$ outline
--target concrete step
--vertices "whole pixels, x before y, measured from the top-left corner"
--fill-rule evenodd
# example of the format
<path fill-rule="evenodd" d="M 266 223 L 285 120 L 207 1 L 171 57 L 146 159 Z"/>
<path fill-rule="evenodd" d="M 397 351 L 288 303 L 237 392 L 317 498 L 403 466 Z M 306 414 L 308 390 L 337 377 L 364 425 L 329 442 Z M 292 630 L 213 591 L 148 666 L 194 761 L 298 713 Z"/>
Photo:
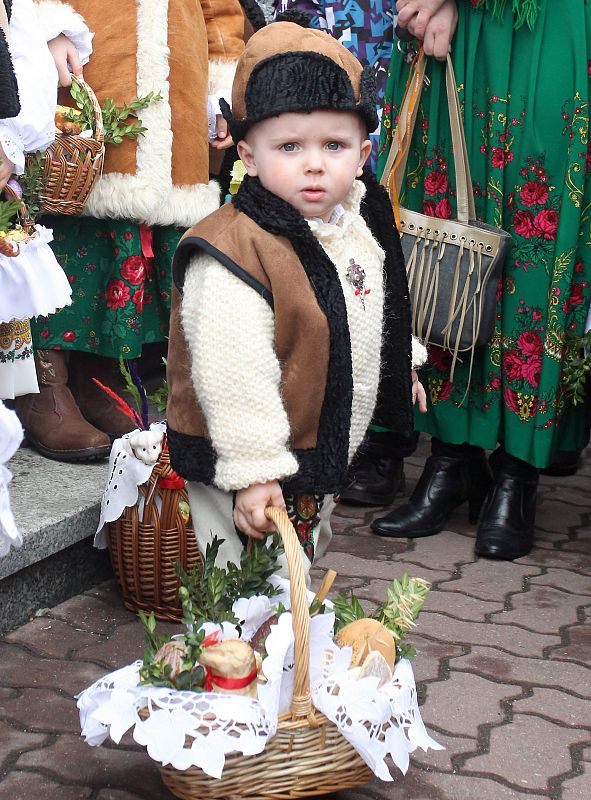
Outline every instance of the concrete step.
<path fill-rule="evenodd" d="M 112 575 L 107 551 L 98 551 L 91 545 L 99 516 L 100 499 L 106 483 L 108 468 L 108 460 L 87 464 L 67 464 L 47 459 L 28 447 L 22 446 L 7 465 L 13 474 L 10 490 L 11 502 L 17 525 L 23 537 L 23 548 L 13 549 L 0 562 L 0 633 L 21 624 L 42 608 L 51 607 L 96 584 Z"/>

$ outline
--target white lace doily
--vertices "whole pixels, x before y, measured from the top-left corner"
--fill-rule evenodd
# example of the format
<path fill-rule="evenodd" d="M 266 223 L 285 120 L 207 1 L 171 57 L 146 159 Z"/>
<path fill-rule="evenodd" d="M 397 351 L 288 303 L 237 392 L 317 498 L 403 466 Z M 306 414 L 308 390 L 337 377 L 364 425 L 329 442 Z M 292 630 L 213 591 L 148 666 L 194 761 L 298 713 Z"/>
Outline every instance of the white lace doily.
<path fill-rule="evenodd" d="M 108 545 L 105 524 L 118 519 L 127 507 L 133 506 L 138 500 L 138 487 L 148 480 L 153 470 L 153 465 L 147 465 L 142 461 L 131 454 L 125 444 L 129 437 L 137 432 L 137 428 L 113 442 L 110 455 L 108 479 L 101 501 L 101 511 L 98 525 L 94 540 L 94 547 L 104 550 Z M 150 430 L 166 433 L 166 422 L 162 421 L 150 424 Z"/>
<path fill-rule="evenodd" d="M 233 695 L 189 692 L 143 685 L 138 686 L 140 661 L 105 676 L 78 696 L 82 734 L 90 745 L 99 745 L 109 736 L 117 743 L 129 729 L 137 742 L 146 746 L 150 758 L 181 771 L 195 765 L 213 777 L 220 778 L 227 753 L 236 752 L 251 755 L 262 752 L 266 743 L 275 734 L 279 714 L 289 709 L 294 679 L 294 646 L 291 612 L 284 612 L 271 628 L 266 644 L 267 656 L 262 663 L 266 682 L 258 686 L 258 699 Z M 408 756 L 416 747 L 442 749 L 427 733 L 420 717 L 412 668 L 407 660 L 397 663 L 391 683 L 377 689 L 378 678 L 367 678 L 357 681 L 347 672 L 351 659 L 351 648 L 339 648 L 333 640 L 334 613 L 313 616 L 310 621 L 310 676 L 314 706 L 334 722 L 378 777 L 384 780 L 393 780 L 384 760 L 389 753 L 403 773 L 408 768 Z M 258 597 L 238 600 L 233 609 L 241 624 L 242 637 L 247 640 L 273 612 L 278 601 L 289 607 L 288 582 L 273 575 L 271 581 L 283 591 L 275 598 Z M 222 639 L 238 635 L 235 626 L 225 623 L 221 626 L 206 624 L 206 634 L 219 629 Z M 151 716 L 143 722 L 139 710 L 147 707 Z M 193 741 L 186 745 L 186 735 Z"/>
<path fill-rule="evenodd" d="M 29 241 L 19 243 L 20 254 L 14 257 L 0 256 L 0 268 L 2 272 L 2 291 L 0 295 L 0 322 L 9 322 L 15 319 L 25 319 L 48 315 L 63 307 L 71 304 L 71 286 L 62 268 L 57 261 L 49 245 L 53 238 L 52 231 L 40 225 L 36 225 L 38 235 Z"/>

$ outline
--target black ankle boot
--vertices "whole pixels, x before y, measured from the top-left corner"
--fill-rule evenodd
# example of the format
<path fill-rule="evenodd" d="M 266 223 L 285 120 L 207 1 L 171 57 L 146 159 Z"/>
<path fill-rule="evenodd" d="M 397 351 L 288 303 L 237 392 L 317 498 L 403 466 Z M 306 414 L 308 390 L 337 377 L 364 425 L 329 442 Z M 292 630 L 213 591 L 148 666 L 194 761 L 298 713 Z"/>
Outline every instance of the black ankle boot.
<path fill-rule="evenodd" d="M 407 438 L 390 431 L 375 431 L 370 428 L 350 467 L 345 486 L 340 495 L 341 502 L 354 504 L 383 506 L 391 504 L 397 495 L 404 487 L 403 459 L 412 454 L 416 448 L 419 435 L 414 433 Z"/>
<path fill-rule="evenodd" d="M 434 535 L 441 531 L 454 509 L 465 502 L 469 502 L 469 519 L 473 524 L 477 521 L 480 508 L 490 484 L 490 471 L 483 451 L 473 447 L 444 445 L 434 443 L 433 454 L 428 458 L 423 472 L 408 502 L 385 517 L 373 521 L 371 528 L 376 535 L 395 538 L 416 538 Z"/>
<path fill-rule="evenodd" d="M 507 454 L 503 449 L 499 448 L 489 457 L 494 480 L 483 506 L 475 544 L 476 555 L 505 560 L 512 560 L 528 554 L 532 548 L 533 544 L 539 470 L 526 463 Z"/>

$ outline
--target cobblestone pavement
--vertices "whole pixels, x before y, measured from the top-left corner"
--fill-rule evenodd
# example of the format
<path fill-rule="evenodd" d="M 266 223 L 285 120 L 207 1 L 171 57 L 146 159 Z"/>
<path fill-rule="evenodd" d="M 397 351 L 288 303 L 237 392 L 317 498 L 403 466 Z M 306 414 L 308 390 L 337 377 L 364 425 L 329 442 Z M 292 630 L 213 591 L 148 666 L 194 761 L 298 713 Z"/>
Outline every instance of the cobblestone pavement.
<path fill-rule="evenodd" d="M 450 520 L 450 529 L 433 538 L 412 541 L 378 539 L 368 532 L 373 511 L 342 506 L 336 518 L 334 545 L 322 565 L 338 570 L 337 588 L 351 588 L 368 603 L 380 601 L 391 578 L 406 569 L 433 581 L 433 588 L 412 639 L 419 652 L 414 666 L 426 726 L 447 748 L 440 752 L 414 753 L 408 773 L 385 785 L 375 780 L 367 787 L 338 794 L 339 800 L 536 800 L 588 800 L 591 796 L 591 631 L 588 622 L 591 605 L 591 516 L 590 499 L 591 456 L 575 478 L 542 480 L 538 517 L 537 546 L 529 556 L 512 563 L 475 560 L 472 533 L 463 508 Z M 142 633 L 136 618 L 122 607 L 113 582 L 79 595 L 6 635 L 0 643 L 0 800 L 165 800 L 172 797 L 161 785 L 158 771 L 146 753 L 127 738 L 122 746 L 91 748 L 81 740 L 74 695 L 110 669 L 129 663 L 141 652 Z M 423 453 L 407 462 L 407 483 L 412 486 L 422 467 Z"/>

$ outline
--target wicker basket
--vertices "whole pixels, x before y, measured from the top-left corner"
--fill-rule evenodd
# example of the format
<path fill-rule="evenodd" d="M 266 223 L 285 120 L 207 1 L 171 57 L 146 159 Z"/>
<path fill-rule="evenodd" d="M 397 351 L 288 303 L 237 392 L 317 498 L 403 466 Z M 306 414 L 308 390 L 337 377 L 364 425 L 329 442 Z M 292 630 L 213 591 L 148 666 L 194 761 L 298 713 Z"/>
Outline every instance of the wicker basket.
<path fill-rule="evenodd" d="M 87 94 L 93 106 L 95 119 L 93 135 L 90 139 L 79 135 L 58 135 L 46 153 L 44 178 L 45 186 L 41 199 L 41 208 L 48 213 L 71 215 L 81 213 L 96 179 L 102 171 L 105 150 L 102 114 L 97 98 L 90 87 L 83 79 L 72 76 L 72 80 L 81 86 Z"/>
<path fill-rule="evenodd" d="M 268 743 L 263 753 L 248 757 L 238 753 L 227 756 L 221 779 L 214 779 L 195 766 L 181 772 L 170 766 L 159 767 L 163 782 L 175 796 L 184 800 L 229 800 L 233 798 L 248 798 L 252 800 L 291 800 L 334 792 L 366 784 L 372 776 L 372 772 L 349 742 L 344 738 L 333 723 L 312 707 L 310 691 L 309 666 L 309 614 L 300 546 L 296 534 L 286 513 L 270 507 L 265 513 L 274 522 L 283 540 L 290 573 L 290 586 L 295 644 L 295 676 L 291 710 L 280 717 L 276 734 Z"/>
<path fill-rule="evenodd" d="M 187 572 L 202 564 L 190 516 L 187 493 L 183 481 L 171 468 L 168 450 L 165 446 L 148 481 L 139 487 L 140 497 L 135 505 L 127 508 L 119 519 L 108 524 L 109 552 L 114 573 L 119 585 L 123 603 L 130 611 L 153 611 L 158 619 L 178 622 L 182 617 L 182 610 L 178 598 L 179 583 L 173 565 L 178 561 Z M 143 508 L 140 514 L 140 504 L 143 499 Z M 160 509 L 155 501 L 160 498 Z"/>

